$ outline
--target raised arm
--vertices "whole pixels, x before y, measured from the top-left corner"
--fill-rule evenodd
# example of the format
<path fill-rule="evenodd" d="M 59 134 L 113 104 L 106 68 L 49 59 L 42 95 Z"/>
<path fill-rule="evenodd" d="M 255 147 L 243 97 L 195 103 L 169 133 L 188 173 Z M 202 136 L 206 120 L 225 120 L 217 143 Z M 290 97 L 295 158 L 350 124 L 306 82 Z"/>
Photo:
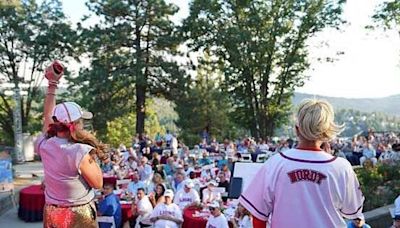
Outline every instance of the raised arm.
<path fill-rule="evenodd" d="M 44 105 L 43 120 L 43 126 L 42 131 L 43 133 L 47 132 L 47 131 L 49 124 L 53 123 L 52 116 L 52 112 L 55 106 L 56 100 L 55 102 L 55 97 L 58 83 L 64 71 L 64 67 L 58 61 L 54 61 L 49 67 L 47 67 L 45 72 L 45 76 L 48 80 L 48 86 L 47 91 L 45 97 Z"/>

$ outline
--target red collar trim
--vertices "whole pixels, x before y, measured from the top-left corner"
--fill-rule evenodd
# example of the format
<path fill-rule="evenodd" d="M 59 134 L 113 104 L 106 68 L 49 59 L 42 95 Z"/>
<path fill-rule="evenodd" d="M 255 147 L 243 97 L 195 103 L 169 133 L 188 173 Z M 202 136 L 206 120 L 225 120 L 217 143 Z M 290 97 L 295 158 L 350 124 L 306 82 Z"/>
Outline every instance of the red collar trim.
<path fill-rule="evenodd" d="M 319 148 L 311 147 L 298 147 L 296 149 L 301 150 L 314 151 L 321 152 L 323 151 Z"/>

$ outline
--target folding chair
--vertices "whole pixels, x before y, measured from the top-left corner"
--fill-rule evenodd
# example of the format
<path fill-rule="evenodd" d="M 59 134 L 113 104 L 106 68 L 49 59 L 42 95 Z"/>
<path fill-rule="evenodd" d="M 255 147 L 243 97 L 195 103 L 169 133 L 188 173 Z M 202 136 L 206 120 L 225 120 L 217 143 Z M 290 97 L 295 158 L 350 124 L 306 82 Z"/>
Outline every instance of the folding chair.
<path fill-rule="evenodd" d="M 266 161 L 267 157 L 267 155 L 265 154 L 258 154 L 256 160 L 257 163 L 264 163 Z"/>
<path fill-rule="evenodd" d="M 242 162 L 252 162 L 251 154 L 247 153 L 243 154 L 241 154 L 242 160 Z"/>
<path fill-rule="evenodd" d="M 129 179 L 123 179 L 121 180 L 117 180 L 116 183 L 116 189 L 125 189 L 129 186 L 127 185 L 132 181 Z"/>
<path fill-rule="evenodd" d="M 114 222 L 114 217 L 112 216 L 98 216 L 97 218 L 97 222 L 100 223 L 106 223 L 111 224 L 111 228 L 116 228 L 115 221 Z"/>

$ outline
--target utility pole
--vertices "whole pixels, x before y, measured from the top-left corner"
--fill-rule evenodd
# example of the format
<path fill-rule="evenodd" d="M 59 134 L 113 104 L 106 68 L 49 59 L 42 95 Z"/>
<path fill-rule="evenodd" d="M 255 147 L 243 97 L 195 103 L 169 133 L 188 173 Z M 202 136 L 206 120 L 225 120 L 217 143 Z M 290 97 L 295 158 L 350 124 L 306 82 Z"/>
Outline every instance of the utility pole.
<path fill-rule="evenodd" d="M 23 141 L 22 128 L 21 107 L 21 93 L 20 89 L 17 83 L 15 87 L 14 86 L 13 96 L 15 104 L 13 112 L 14 133 L 14 150 L 15 158 L 17 163 L 23 163 L 25 160 L 22 148 L 23 148 Z"/>

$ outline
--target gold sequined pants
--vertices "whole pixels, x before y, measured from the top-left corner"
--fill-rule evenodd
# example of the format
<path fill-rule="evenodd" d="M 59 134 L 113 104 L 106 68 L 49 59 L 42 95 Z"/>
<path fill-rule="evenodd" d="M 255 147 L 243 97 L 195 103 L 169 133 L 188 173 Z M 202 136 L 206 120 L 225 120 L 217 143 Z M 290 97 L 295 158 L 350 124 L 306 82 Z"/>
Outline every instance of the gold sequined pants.
<path fill-rule="evenodd" d="M 93 202 L 87 204 L 78 206 L 67 207 L 63 207 L 52 205 L 46 204 L 44 208 L 44 228 L 97 228 L 98 226 L 96 219 L 96 210 Z"/>

